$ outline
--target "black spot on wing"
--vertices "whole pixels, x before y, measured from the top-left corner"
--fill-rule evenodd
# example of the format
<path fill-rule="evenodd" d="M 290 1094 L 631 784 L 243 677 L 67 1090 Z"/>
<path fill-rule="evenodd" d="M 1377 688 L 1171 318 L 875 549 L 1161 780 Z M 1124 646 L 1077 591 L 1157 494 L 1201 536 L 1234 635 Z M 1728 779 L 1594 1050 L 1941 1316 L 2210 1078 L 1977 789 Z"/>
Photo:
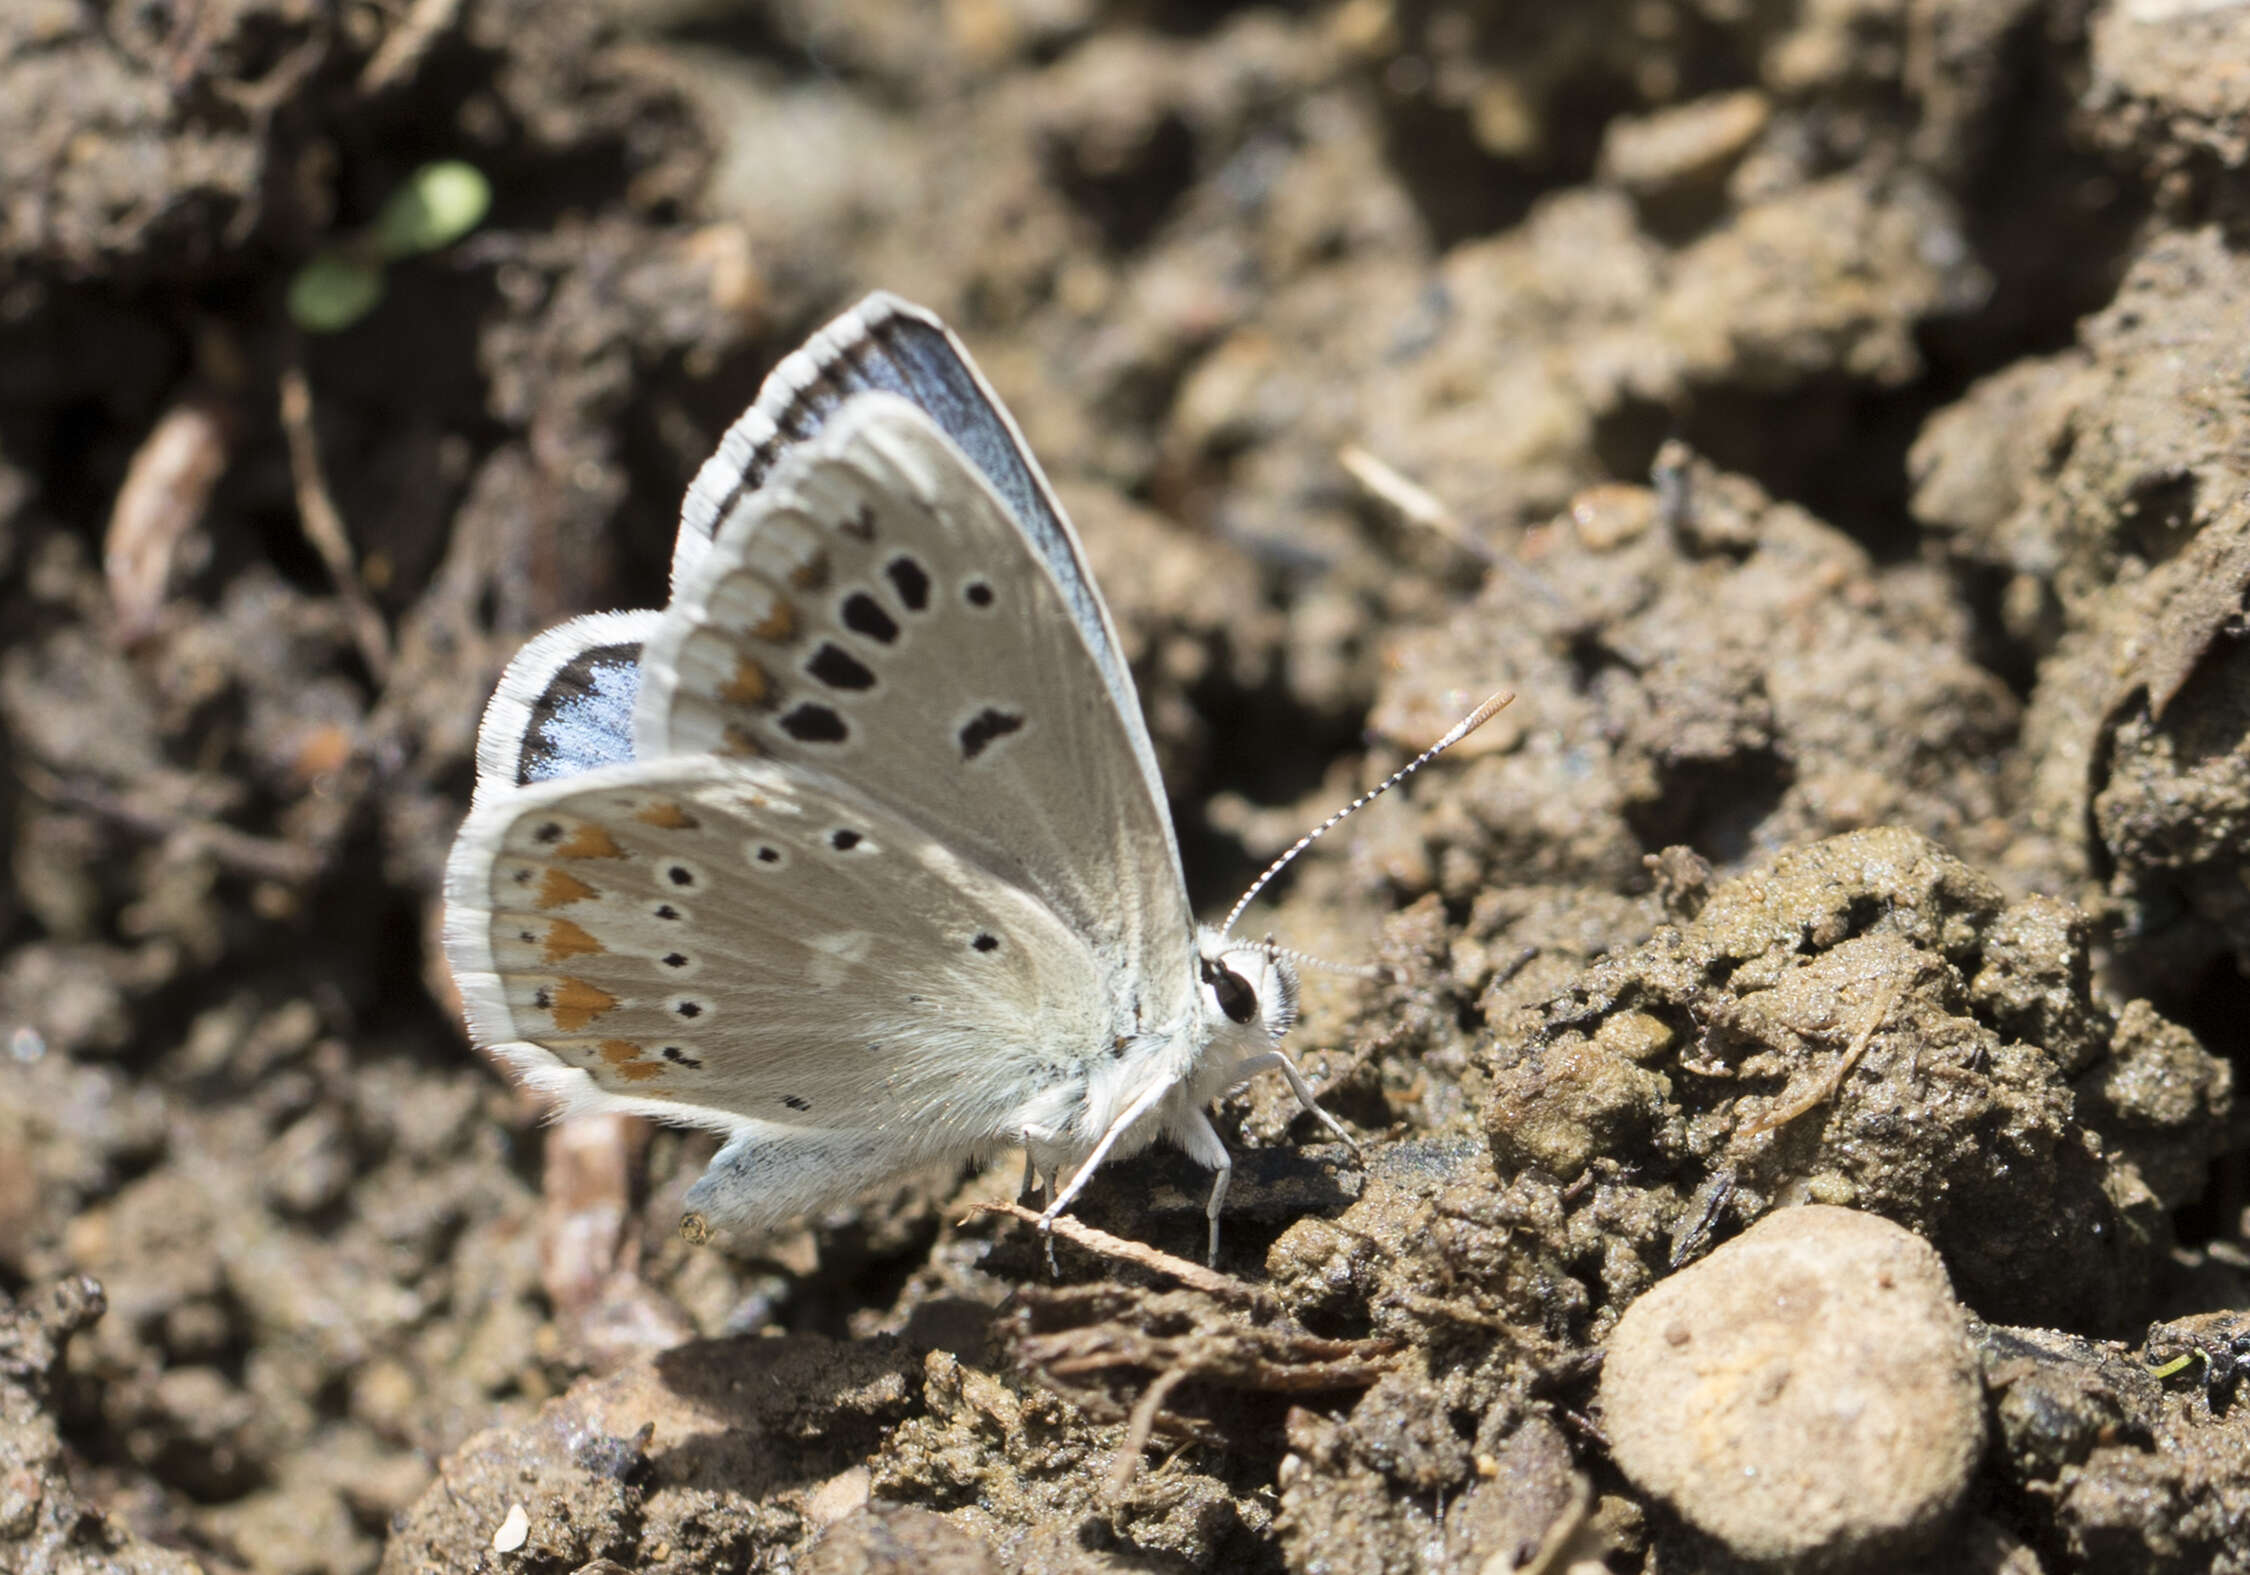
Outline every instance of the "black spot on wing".
<path fill-rule="evenodd" d="M 864 839 L 861 832 L 847 828 L 833 831 L 830 837 L 831 846 L 838 851 L 848 851 L 856 847 Z"/>
<path fill-rule="evenodd" d="M 843 624 L 854 632 L 885 645 L 895 642 L 900 632 L 898 624 L 873 596 L 864 591 L 856 591 L 845 597 L 841 605 L 840 617 Z"/>
<path fill-rule="evenodd" d="M 778 428 L 744 457 L 739 474 L 717 499 L 710 518 L 721 519 L 761 484 L 789 451 L 816 432 L 857 393 L 874 388 L 902 395 L 932 419 L 993 487 L 1061 586 L 1073 620 L 1081 629 L 1099 630 L 1103 622 L 1097 595 L 1052 504 L 1037 467 L 1010 422 L 949 334 L 917 312 L 884 305 L 842 318 L 806 347 L 791 386 L 762 390 L 758 404 Z M 1129 676 L 1104 661 L 1105 679 L 1119 705 L 1135 703 Z"/>
<path fill-rule="evenodd" d="M 833 689 L 862 691 L 872 688 L 876 681 L 873 672 L 848 652 L 834 643 L 823 643 L 807 665 L 805 671 Z"/>
<path fill-rule="evenodd" d="M 990 584 L 981 580 L 971 582 L 964 588 L 963 595 L 972 606 L 982 609 L 991 607 L 995 602 L 996 594 Z"/>
<path fill-rule="evenodd" d="M 783 1097 L 781 1102 L 785 1107 L 797 1112 L 808 1112 L 811 1108 L 809 1101 L 797 1095 L 789 1095 Z"/>
<path fill-rule="evenodd" d="M 1019 731 L 1025 723 L 1022 715 L 987 707 L 959 729 L 958 740 L 964 760 L 974 760 L 997 739 Z"/>
<path fill-rule="evenodd" d="M 848 729 L 842 717 L 830 707 L 808 702 L 799 704 L 781 718 L 780 726 L 793 738 L 807 743 L 835 743 L 844 741 L 848 736 Z"/>
<path fill-rule="evenodd" d="M 918 561 L 903 554 L 894 558 L 886 565 L 885 572 L 898 594 L 901 604 L 911 612 L 923 612 L 928 604 L 931 587 L 931 577 Z"/>
<path fill-rule="evenodd" d="M 997 949 L 1000 943 L 997 937 L 988 932 L 978 932 L 971 944 L 974 949 L 983 953 L 988 953 Z"/>

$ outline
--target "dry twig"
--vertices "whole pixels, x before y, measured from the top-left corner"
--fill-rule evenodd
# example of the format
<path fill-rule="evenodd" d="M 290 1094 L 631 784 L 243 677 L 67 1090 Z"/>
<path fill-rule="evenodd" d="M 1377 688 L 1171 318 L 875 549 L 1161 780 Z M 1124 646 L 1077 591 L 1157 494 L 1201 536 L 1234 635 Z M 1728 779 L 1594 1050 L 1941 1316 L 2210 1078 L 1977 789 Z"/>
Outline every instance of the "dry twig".
<path fill-rule="evenodd" d="M 1391 1367 L 1401 1345 L 1389 1339 L 1338 1340 L 1315 1337 L 1281 1318 L 1255 1322 L 1198 1290 L 1150 1291 L 1109 1283 L 1020 1292 L 1011 1340 L 1016 1364 L 1096 1420 L 1126 1422 L 1108 1479 L 1113 1495 L 1131 1484 L 1146 1444 L 1157 1435 L 1222 1443 L 1227 1435 L 1206 1417 L 1166 1412 L 1166 1403 L 1186 1383 L 1250 1393 L 1307 1394 L 1367 1388 Z M 1128 1408 L 1117 1393 L 1141 1374 L 1155 1375 Z M 1063 1326 L 1034 1329 L 1033 1324 L 1062 1322 Z"/>
<path fill-rule="evenodd" d="M 1092 1227 L 1068 1215 L 1059 1215 L 1052 1223 L 1052 1233 L 1101 1256 L 1138 1265 L 1220 1300 L 1264 1311 L 1274 1310 L 1278 1305 L 1269 1292 L 1242 1280 Z M 978 1212 L 1004 1213 L 1037 1227 L 1043 1223 L 1043 1215 L 1017 1202 L 977 1204 Z"/>
<path fill-rule="evenodd" d="M 1880 1004 L 1855 1037 L 1831 1073 L 1803 1096 L 1778 1110 L 1768 1111 L 1739 1130 L 1742 1137 L 1755 1137 L 1782 1127 L 1833 1098 L 1863 1057 L 1875 1034 L 1903 996 L 1908 980 L 1896 977 Z"/>
<path fill-rule="evenodd" d="M 460 8 L 461 0 L 417 0 L 405 18 L 386 35 L 362 71 L 357 88 L 364 97 L 379 94 L 414 69 L 436 36 L 451 26 Z"/>
<path fill-rule="evenodd" d="M 1365 492 L 1407 522 L 1430 531 L 1479 560 L 1490 563 L 1494 555 L 1438 497 L 1360 445 L 1347 443 L 1336 452 L 1339 464 Z"/>
<path fill-rule="evenodd" d="M 1187 1365 L 1175 1365 L 1157 1376 L 1136 1402 L 1128 1418 L 1126 1433 L 1114 1454 L 1106 1482 L 1107 1495 L 1113 1500 L 1120 1498 L 1130 1485 L 1140 1466 L 1142 1454 L 1151 1437 L 1164 1403 L 1178 1386 L 1193 1374 Z"/>
<path fill-rule="evenodd" d="M 309 385 L 301 366 L 293 363 L 283 370 L 280 383 L 280 417 L 287 440 L 302 530 L 324 562 L 344 604 L 354 639 L 378 689 L 387 682 L 391 653 L 387 627 L 359 575 L 342 516 L 329 495 L 320 461 Z"/>
<path fill-rule="evenodd" d="M 275 839 L 265 838 L 189 814 L 146 808 L 90 784 L 70 781 L 27 761 L 16 765 L 19 780 L 32 795 L 49 803 L 86 811 L 150 838 L 175 840 L 242 874 L 290 885 L 304 885 L 319 875 L 326 861 L 322 851 Z"/>

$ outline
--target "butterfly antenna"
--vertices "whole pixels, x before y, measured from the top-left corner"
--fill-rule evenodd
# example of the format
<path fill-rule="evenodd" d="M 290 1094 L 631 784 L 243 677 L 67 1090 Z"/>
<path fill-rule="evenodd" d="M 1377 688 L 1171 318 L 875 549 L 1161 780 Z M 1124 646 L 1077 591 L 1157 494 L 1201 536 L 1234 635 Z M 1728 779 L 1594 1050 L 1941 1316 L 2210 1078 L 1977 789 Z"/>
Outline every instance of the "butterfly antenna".
<path fill-rule="evenodd" d="M 1365 979 L 1383 981 L 1391 979 L 1391 971 L 1382 964 L 1347 964 L 1330 961 L 1293 948 L 1281 947 L 1269 940 L 1261 948 L 1271 958 L 1288 960 L 1300 968 L 1340 974 Z"/>
<path fill-rule="evenodd" d="M 1471 734 L 1516 698 L 1512 692 L 1494 692 L 1424 752 L 1309 831 L 1268 866 L 1229 911 L 1220 933 L 1230 935 L 1240 916 L 1278 874 L 1329 830 L 1407 778 L 1421 767 Z"/>

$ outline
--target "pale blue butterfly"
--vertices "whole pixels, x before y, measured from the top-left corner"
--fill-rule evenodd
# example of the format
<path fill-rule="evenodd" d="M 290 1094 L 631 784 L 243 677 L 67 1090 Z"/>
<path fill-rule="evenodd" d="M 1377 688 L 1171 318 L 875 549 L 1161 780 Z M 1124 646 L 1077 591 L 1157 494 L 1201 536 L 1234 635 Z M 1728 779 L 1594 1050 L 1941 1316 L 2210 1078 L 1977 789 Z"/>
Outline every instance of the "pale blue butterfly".
<path fill-rule="evenodd" d="M 769 1228 L 925 1165 L 1021 1146 L 1060 1214 L 1102 1161 L 1166 1135 L 1212 1171 L 1211 1250 L 1231 1162 L 1205 1111 L 1213 1097 L 1261 1070 L 1280 1070 L 1306 1108 L 1344 1138 L 1278 1044 L 1296 1014 L 1292 955 L 1227 934 L 1195 923 L 1150 741 L 1114 628 L 1071 527 L 1014 423 L 954 337 L 932 314 L 878 293 L 830 324 L 780 364 L 689 489 L 665 609 L 578 618 L 530 642 L 505 673 L 479 733 L 477 798 L 448 862 L 445 942 L 474 1035 L 565 1110 L 615 1109 L 717 1130 L 727 1140 L 688 1197 L 690 1231 Z M 1498 708 L 1488 701 L 1440 749 Z"/>

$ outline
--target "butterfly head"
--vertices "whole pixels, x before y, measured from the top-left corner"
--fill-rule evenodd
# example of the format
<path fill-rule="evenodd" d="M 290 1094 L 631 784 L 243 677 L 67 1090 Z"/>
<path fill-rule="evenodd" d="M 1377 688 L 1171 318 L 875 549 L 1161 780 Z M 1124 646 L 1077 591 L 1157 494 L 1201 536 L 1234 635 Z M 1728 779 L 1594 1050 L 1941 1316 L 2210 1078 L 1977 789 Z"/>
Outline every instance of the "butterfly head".
<path fill-rule="evenodd" d="M 1278 1042 L 1296 1021 L 1299 983 L 1294 964 L 1269 943 L 1250 943 L 1206 929 L 1197 941 L 1198 995 L 1205 1019 L 1217 1031 L 1255 1042 L 1262 1033 L 1265 1042 Z"/>

